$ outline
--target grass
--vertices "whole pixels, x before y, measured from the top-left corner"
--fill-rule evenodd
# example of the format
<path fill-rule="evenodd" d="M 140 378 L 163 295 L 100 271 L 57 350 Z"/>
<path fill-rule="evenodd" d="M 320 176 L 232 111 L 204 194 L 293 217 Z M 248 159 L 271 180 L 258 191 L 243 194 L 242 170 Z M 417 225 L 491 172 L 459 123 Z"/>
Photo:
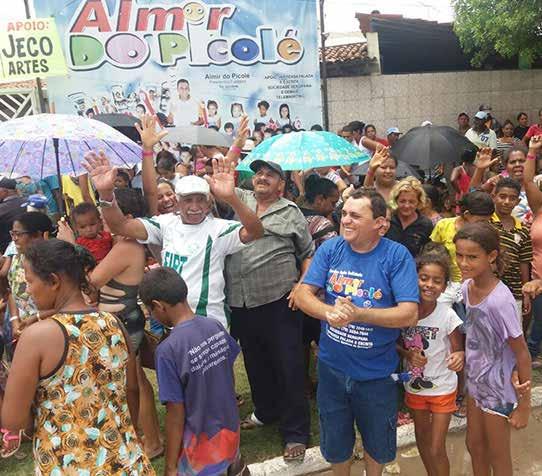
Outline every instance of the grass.
<path fill-rule="evenodd" d="M 274 424 L 241 433 L 241 452 L 248 463 L 259 462 L 282 454 L 283 448 L 277 424 Z M 12 476 L 27 476 L 34 473 L 34 465 L 31 444 L 25 443 L 22 450 L 27 455 L 25 459 L 19 461 L 12 457 L 6 460 L 0 459 L 0 474 Z M 242 419 L 253 411 L 249 386 L 242 358 L 238 358 L 235 365 L 236 385 L 237 393 L 241 394 L 245 402 L 240 408 L 240 415 Z M 318 419 L 315 400 L 311 398 L 311 446 L 319 445 Z M 156 399 L 156 406 L 162 432 L 164 427 L 165 407 Z M 164 464 L 163 457 L 153 461 L 153 465 L 158 475 L 163 474 Z M 147 375 L 155 388 L 157 388 L 155 373 L 147 370 Z"/>
<path fill-rule="evenodd" d="M 283 450 L 282 441 L 280 437 L 277 423 L 253 430 L 241 432 L 241 451 L 248 463 L 258 462 L 281 455 Z M 12 476 L 25 476 L 33 474 L 33 463 L 31 443 L 24 443 L 23 450 L 27 456 L 24 460 L 19 461 L 12 457 L 7 460 L 0 459 L 0 473 Z M 235 365 L 236 385 L 237 392 L 242 395 L 245 402 L 240 409 L 240 415 L 243 419 L 253 411 L 253 406 L 251 401 L 250 390 L 242 358 L 238 358 Z M 319 446 L 318 416 L 315 399 L 310 399 L 311 417 L 311 437 L 310 446 Z M 156 405 L 162 431 L 164 427 L 165 409 L 157 400 Z M 533 370 L 533 386 L 542 386 L 542 370 Z M 158 476 L 163 474 L 164 464 L 163 457 L 152 462 Z M 156 388 L 156 381 L 154 372 L 148 372 L 149 378 Z"/>

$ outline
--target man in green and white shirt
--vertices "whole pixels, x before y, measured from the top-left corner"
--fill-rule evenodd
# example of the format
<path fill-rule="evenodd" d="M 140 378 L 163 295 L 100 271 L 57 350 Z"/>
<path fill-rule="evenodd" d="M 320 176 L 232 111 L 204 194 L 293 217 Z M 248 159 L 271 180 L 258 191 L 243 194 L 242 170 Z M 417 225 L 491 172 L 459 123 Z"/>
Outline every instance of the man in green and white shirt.
<path fill-rule="evenodd" d="M 214 175 L 207 180 L 194 176 L 183 177 L 175 187 L 178 200 L 178 212 L 157 216 L 150 219 L 134 219 L 125 217 L 116 204 L 113 193 L 116 170 L 111 167 L 108 160 L 103 154 L 97 155 L 93 154 L 87 157 L 88 164 L 87 168 L 101 199 L 99 203 L 104 217 L 112 233 L 135 239 L 144 244 L 153 244 L 162 246 L 162 261 L 164 266 L 173 268 L 182 276 L 188 286 L 188 302 L 194 313 L 219 320 L 223 325 L 227 326 L 224 298 L 225 283 L 223 270 L 226 256 L 235 253 L 243 248 L 245 244 L 263 236 L 263 226 L 256 214 L 238 198 L 235 192 L 234 173 L 234 166 L 223 159 L 213 162 Z M 239 218 L 239 222 L 215 218 L 209 215 L 211 203 L 210 192 L 218 199 L 229 204 L 234 210 Z"/>

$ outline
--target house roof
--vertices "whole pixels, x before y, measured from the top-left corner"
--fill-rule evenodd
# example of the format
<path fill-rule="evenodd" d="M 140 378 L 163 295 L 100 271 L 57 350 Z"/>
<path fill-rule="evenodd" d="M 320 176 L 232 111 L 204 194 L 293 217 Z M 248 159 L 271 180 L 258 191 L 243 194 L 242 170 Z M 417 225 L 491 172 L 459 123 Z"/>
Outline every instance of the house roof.
<path fill-rule="evenodd" d="M 0 89 L 5 90 L 29 89 L 33 89 L 36 85 L 35 81 L 33 80 L 27 80 L 25 81 L 20 81 L 12 82 L 0 83 Z M 44 85 L 43 81 L 42 83 L 42 87 Z"/>
<path fill-rule="evenodd" d="M 353 61 L 357 61 L 365 59 L 368 55 L 366 42 L 362 43 L 355 43 L 333 46 L 325 48 L 325 59 L 326 63 L 345 63 Z M 322 60 L 321 49 L 320 50 L 320 61 Z"/>

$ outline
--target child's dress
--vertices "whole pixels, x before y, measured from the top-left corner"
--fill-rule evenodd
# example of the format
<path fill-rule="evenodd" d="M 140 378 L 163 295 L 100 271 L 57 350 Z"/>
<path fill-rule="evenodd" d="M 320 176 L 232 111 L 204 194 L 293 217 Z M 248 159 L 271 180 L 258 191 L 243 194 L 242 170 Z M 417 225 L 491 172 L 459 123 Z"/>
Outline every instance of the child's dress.
<path fill-rule="evenodd" d="M 483 301 L 476 305 L 470 304 L 468 289 L 472 280 L 468 279 L 463 283 L 462 290 L 467 312 L 467 319 L 465 323 L 466 335 L 466 362 L 465 369 L 468 394 L 483 411 L 508 417 L 518 401 L 511 380 L 512 372 L 516 364 L 516 359 L 507 339 L 519 337 L 523 334 L 514 298 L 508 287 L 499 281 L 495 288 Z"/>

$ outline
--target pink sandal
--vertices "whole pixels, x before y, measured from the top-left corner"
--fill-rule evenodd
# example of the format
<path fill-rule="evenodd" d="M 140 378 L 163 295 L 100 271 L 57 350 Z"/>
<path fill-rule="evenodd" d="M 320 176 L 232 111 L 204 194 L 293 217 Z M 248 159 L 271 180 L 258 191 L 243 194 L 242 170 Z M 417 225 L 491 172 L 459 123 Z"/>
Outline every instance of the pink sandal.
<path fill-rule="evenodd" d="M 18 434 L 15 434 L 8 430 L 4 429 L 0 429 L 0 433 L 2 434 L 2 447 L 0 450 L 0 457 L 5 459 L 10 457 L 14 455 L 19 451 L 23 435 L 25 435 L 24 430 L 19 430 Z M 13 441 L 17 441 L 18 443 L 15 448 L 8 449 Z"/>

